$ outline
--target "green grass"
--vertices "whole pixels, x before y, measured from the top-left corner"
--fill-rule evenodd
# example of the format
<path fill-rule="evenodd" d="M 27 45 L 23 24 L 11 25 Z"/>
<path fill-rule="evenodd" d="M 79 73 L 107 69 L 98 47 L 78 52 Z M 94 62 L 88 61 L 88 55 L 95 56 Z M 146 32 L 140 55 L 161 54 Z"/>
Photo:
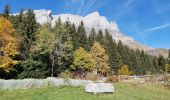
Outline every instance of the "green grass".
<path fill-rule="evenodd" d="M 115 93 L 111 94 L 99 94 L 95 95 L 87 93 L 84 92 L 84 88 L 82 87 L 54 87 L 35 89 L 27 89 L 9 90 L 0 90 L 0 100 L 170 100 L 170 90 L 169 90 L 166 88 L 161 86 L 145 85 L 136 85 L 125 83 L 117 83 L 113 86 L 115 86 Z"/>

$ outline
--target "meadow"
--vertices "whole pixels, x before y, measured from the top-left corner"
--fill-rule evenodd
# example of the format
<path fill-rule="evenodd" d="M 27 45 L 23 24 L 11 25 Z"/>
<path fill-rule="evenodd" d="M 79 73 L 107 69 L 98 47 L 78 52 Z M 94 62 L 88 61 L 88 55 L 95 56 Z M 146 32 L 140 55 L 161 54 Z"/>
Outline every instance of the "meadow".
<path fill-rule="evenodd" d="M 115 88 L 115 93 L 111 94 L 93 94 L 87 93 L 84 91 L 84 87 L 73 87 L 69 86 L 59 87 L 50 87 L 42 88 L 18 89 L 0 89 L 0 100 L 169 100 L 170 98 L 170 90 L 166 87 L 160 86 L 162 85 L 143 84 L 139 84 L 125 83 L 120 82 L 114 84 Z"/>

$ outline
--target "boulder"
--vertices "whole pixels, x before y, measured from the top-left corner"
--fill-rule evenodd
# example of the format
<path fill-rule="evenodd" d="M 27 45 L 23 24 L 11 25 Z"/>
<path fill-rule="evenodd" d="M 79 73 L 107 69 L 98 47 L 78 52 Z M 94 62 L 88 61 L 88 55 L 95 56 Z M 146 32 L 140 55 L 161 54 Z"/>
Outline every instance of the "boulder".
<path fill-rule="evenodd" d="M 114 91 L 114 86 L 110 83 L 89 83 L 87 86 L 86 84 L 85 91 L 89 93 L 95 93 L 93 94 L 100 93 L 113 93 Z"/>

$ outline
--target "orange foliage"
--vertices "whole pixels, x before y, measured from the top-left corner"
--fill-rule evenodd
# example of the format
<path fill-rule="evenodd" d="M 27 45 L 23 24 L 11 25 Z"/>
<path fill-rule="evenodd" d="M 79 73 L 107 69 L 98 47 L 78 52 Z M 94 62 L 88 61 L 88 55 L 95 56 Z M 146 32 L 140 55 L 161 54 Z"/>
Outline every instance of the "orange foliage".
<path fill-rule="evenodd" d="M 0 18 L 0 43 L 1 41 L 0 50 L 2 54 L 3 52 L 3 55 L 0 55 L 0 68 L 4 69 L 7 73 L 8 72 L 13 69 L 13 65 L 17 64 L 19 62 L 12 59 L 16 54 L 18 54 L 17 46 L 18 42 L 17 44 L 17 39 L 14 37 L 12 33 L 15 31 L 11 23 L 8 19 L 1 17 Z"/>

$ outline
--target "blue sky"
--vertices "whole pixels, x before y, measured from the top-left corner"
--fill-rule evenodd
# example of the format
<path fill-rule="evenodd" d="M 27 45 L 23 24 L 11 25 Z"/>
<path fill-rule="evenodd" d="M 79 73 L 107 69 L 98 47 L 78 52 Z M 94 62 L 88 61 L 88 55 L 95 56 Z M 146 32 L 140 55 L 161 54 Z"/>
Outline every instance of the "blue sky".
<path fill-rule="evenodd" d="M 52 10 L 52 14 L 68 13 L 82 15 L 80 16 L 84 16 L 92 12 L 97 11 L 103 16 L 107 17 L 109 21 L 113 21 L 114 20 L 118 25 L 121 32 L 132 37 L 136 40 L 148 46 L 156 48 L 170 48 L 170 40 L 169 42 L 170 36 L 170 0 L 0 0 L 0 12 L 2 12 L 4 7 L 6 4 L 10 4 L 12 13 L 17 12 L 22 8 L 25 9 L 31 8 L 34 9 L 45 9 Z"/>

